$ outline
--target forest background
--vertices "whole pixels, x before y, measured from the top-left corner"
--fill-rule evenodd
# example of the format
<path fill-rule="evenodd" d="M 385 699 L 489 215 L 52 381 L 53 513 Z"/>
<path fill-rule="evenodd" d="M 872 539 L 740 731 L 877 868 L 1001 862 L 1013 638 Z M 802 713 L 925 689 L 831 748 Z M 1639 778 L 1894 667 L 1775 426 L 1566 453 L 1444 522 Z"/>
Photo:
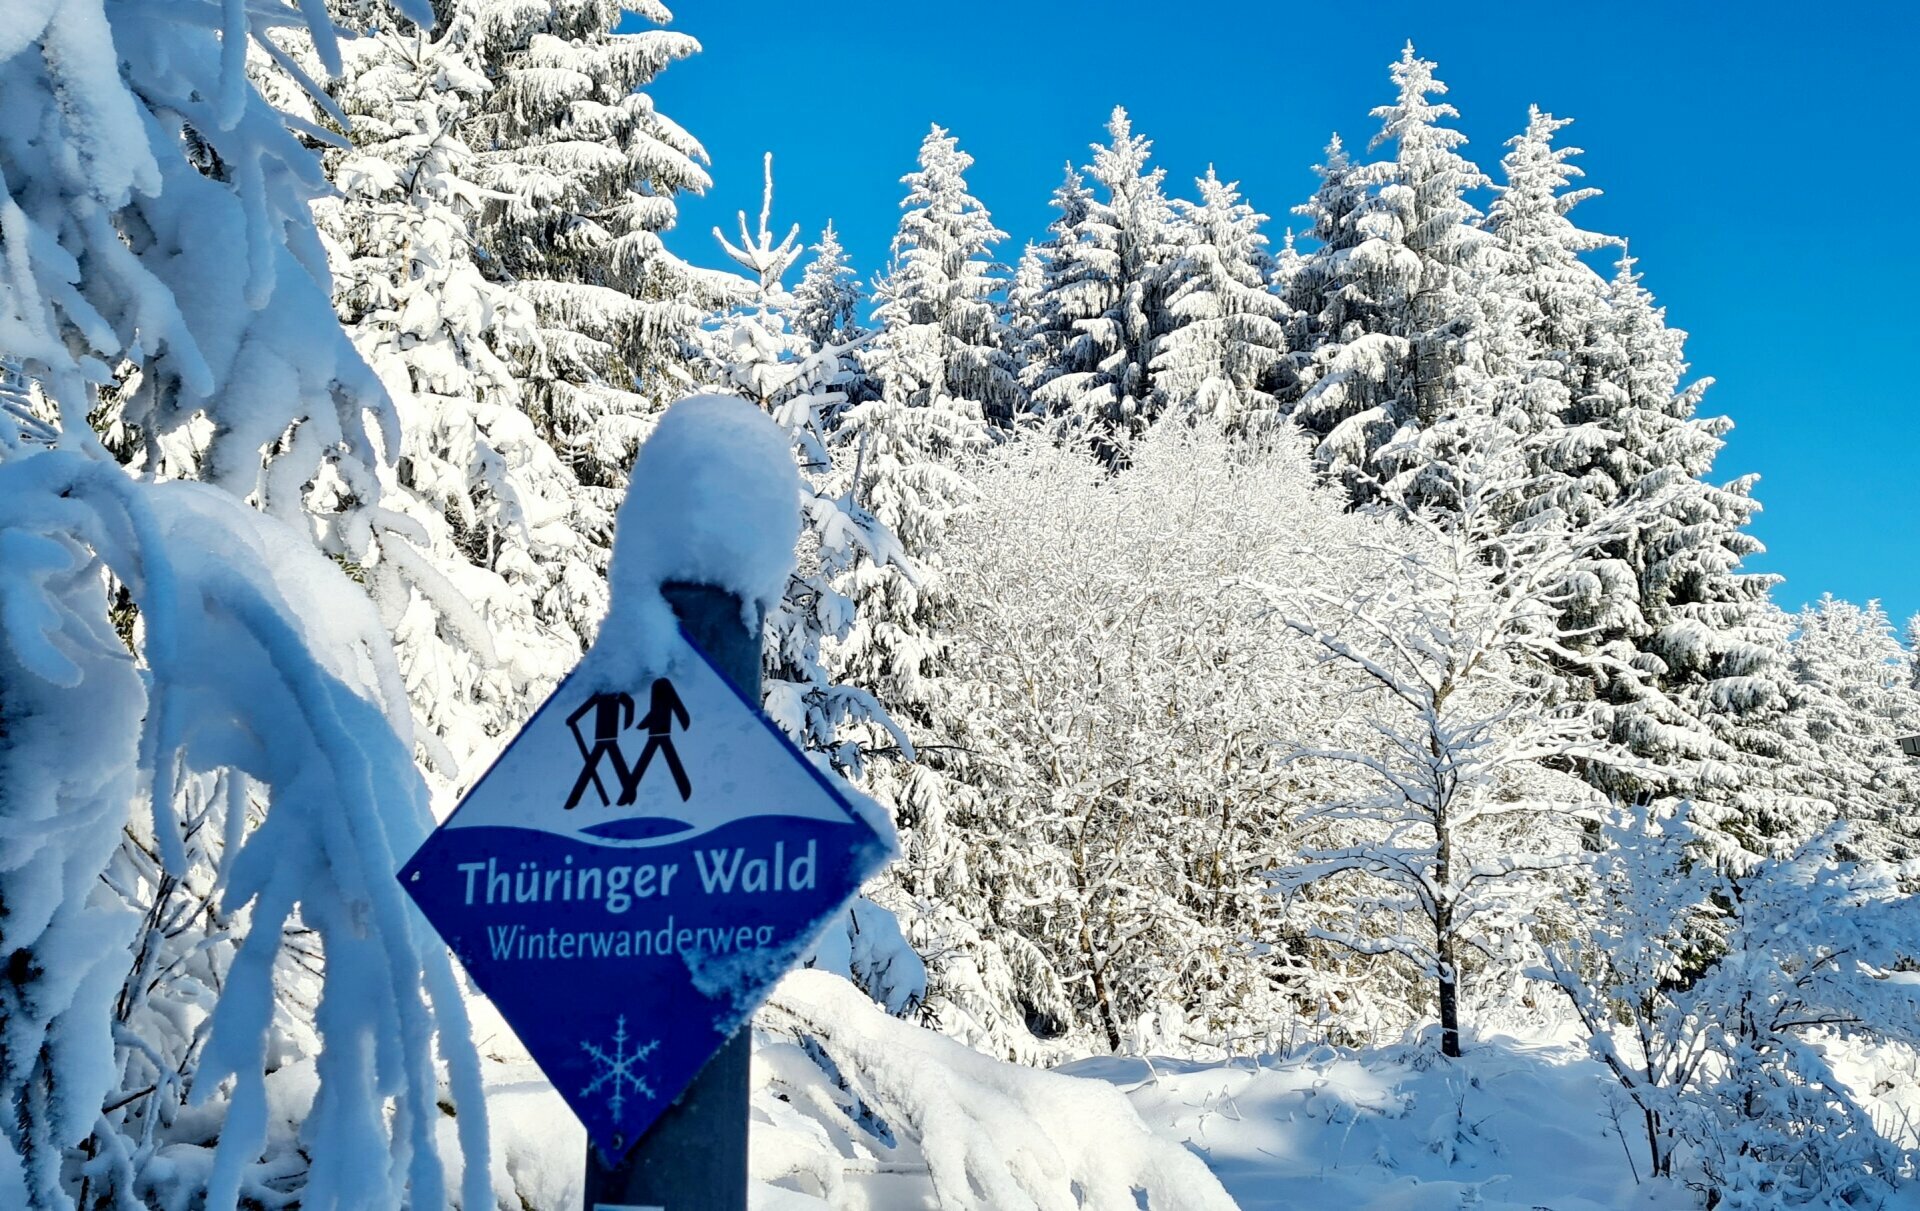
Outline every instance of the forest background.
<path fill-rule="evenodd" d="M 776 154 L 782 214 L 815 232 L 831 217 L 858 266 L 882 267 L 898 216 L 891 186 L 928 121 L 952 128 L 979 161 L 969 179 L 1015 247 L 1042 234 L 1066 151 L 1092 139 L 1112 104 L 1125 105 L 1175 182 L 1198 177 L 1211 162 L 1283 230 L 1330 131 L 1363 137 L 1355 117 L 1373 105 L 1380 53 L 1411 39 L 1454 86 L 1470 151 L 1485 166 L 1530 103 L 1578 121 L 1568 132 L 1601 195 L 1581 207 L 1586 227 L 1629 236 L 1656 293 L 1690 333 L 1689 356 L 1717 381 L 1714 407 L 1735 419 L 1719 473 L 1762 475 L 1754 532 L 1769 548 L 1749 566 L 1786 577 L 1775 597 L 1791 611 L 1827 592 L 1856 601 L 1879 598 L 1896 620 L 1920 612 L 1920 486 L 1908 472 L 1920 448 L 1920 413 L 1910 381 L 1887 370 L 1890 353 L 1912 340 L 1907 284 L 1920 274 L 1920 249 L 1891 235 L 1874 197 L 1907 198 L 1920 191 L 1920 162 L 1903 116 L 1904 47 L 1920 34 L 1914 6 L 1878 0 L 1819 15 L 1780 0 L 1737 5 L 1630 0 L 1531 11 L 1386 2 L 1326 16 L 1248 0 L 1224 0 L 1177 19 L 1146 1 L 977 4 L 957 34 L 942 8 L 862 2 L 841 6 L 832 21 L 799 19 L 779 0 L 700 1 L 675 8 L 707 51 L 661 77 L 655 90 L 667 112 L 702 115 L 697 131 L 713 160 L 714 189 L 684 200 L 675 246 L 699 255 L 708 229 L 757 204 L 760 155 Z M 1138 71 L 1105 71 L 1083 47 L 1104 43 L 1103 29 L 1150 31 L 1153 48 Z M 909 79 L 920 104 L 874 103 Z M 1821 318 L 1845 298 L 1846 323 Z M 720 70 L 720 62 L 765 65 L 744 73 Z M 1836 209 L 1860 216 L 1832 227 Z"/>

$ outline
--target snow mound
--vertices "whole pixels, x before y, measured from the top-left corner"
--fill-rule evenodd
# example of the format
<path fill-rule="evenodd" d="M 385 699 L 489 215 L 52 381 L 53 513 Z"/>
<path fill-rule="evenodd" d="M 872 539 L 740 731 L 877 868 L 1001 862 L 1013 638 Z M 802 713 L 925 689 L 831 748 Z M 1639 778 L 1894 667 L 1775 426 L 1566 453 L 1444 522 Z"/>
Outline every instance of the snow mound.
<path fill-rule="evenodd" d="M 668 408 L 637 456 L 629 489 L 616 519 L 617 538 L 609 574 L 612 603 L 605 632 L 633 637 L 641 665 L 658 667 L 673 623 L 660 586 L 676 581 L 712 585 L 740 596 L 751 626 L 779 604 L 792 569 L 799 530 L 800 486 L 786 435 L 772 419 L 744 400 L 724 395 L 695 395 Z"/>
<path fill-rule="evenodd" d="M 941 1035 L 888 1016 L 848 982 L 819 971 L 790 973 L 774 993 L 763 1021 L 770 1029 L 788 1032 L 794 1042 L 763 1042 L 755 1058 L 759 1079 L 778 1094 L 758 1098 L 754 1137 L 754 1175 L 826 1198 L 828 1206 L 929 1207 L 991 1211 L 1136 1211 L 1231 1211 L 1235 1204 L 1198 1158 L 1178 1143 L 1151 1133 L 1124 1097 L 1104 1084 L 994 1060 Z M 804 1205 L 769 1191 L 763 1205 Z"/>

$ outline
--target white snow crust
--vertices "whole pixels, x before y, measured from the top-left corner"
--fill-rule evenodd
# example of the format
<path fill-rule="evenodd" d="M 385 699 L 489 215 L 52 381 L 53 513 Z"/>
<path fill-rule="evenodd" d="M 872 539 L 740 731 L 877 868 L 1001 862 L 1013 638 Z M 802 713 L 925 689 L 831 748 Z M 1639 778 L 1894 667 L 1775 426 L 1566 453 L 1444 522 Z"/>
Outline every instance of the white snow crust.
<path fill-rule="evenodd" d="M 799 531 L 799 485 L 787 437 L 772 419 L 741 398 L 710 394 L 687 397 L 667 410 L 637 457 L 628 491 L 617 517 L 617 536 L 609 574 L 612 602 L 604 633 L 628 636 L 641 665 L 657 665 L 674 624 L 660 587 L 673 581 L 713 585 L 739 595 L 752 620 L 777 606 L 792 568 Z"/>

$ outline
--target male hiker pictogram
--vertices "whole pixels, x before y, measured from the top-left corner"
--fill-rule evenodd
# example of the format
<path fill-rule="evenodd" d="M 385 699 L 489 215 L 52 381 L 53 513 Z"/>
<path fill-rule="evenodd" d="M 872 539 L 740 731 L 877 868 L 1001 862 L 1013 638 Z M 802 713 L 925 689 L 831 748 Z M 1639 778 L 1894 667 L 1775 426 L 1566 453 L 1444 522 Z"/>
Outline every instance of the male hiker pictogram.
<path fill-rule="evenodd" d="M 650 709 L 639 725 L 647 730 L 648 738 L 638 761 L 629 774 L 624 775 L 620 805 L 628 805 L 635 801 L 640 781 L 656 751 L 660 752 L 666 762 L 683 802 L 690 798 L 691 784 L 673 745 L 671 731 L 675 719 L 683 731 L 691 725 L 688 713 L 669 680 L 661 677 L 652 683 Z"/>
<path fill-rule="evenodd" d="M 565 804 L 567 810 L 575 808 L 589 783 L 593 785 L 605 807 L 613 803 L 598 773 L 601 758 L 610 758 L 624 794 L 621 803 L 630 803 L 633 797 L 628 789 L 630 775 L 618 742 L 618 732 L 633 722 L 636 707 L 630 694 L 598 693 L 589 697 L 567 720 L 583 759 L 583 768 Z M 593 742 L 590 747 L 580 729 L 579 720 L 590 711 L 594 713 Z"/>

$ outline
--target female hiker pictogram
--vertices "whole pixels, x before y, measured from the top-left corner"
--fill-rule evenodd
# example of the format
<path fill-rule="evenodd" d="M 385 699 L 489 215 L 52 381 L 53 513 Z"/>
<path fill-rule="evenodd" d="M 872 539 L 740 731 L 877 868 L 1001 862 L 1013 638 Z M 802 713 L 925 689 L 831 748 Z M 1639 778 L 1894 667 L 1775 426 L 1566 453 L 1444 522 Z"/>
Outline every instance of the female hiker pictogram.
<path fill-rule="evenodd" d="M 662 677 L 653 681 L 649 711 L 637 726 L 647 729 L 648 738 L 638 761 L 629 775 L 623 776 L 620 805 L 629 805 L 635 801 L 639 784 L 657 750 L 666 762 L 682 801 L 690 799 L 691 786 L 688 776 L 674 748 L 671 732 L 675 719 L 684 732 L 690 725 L 689 715 L 670 681 Z"/>

